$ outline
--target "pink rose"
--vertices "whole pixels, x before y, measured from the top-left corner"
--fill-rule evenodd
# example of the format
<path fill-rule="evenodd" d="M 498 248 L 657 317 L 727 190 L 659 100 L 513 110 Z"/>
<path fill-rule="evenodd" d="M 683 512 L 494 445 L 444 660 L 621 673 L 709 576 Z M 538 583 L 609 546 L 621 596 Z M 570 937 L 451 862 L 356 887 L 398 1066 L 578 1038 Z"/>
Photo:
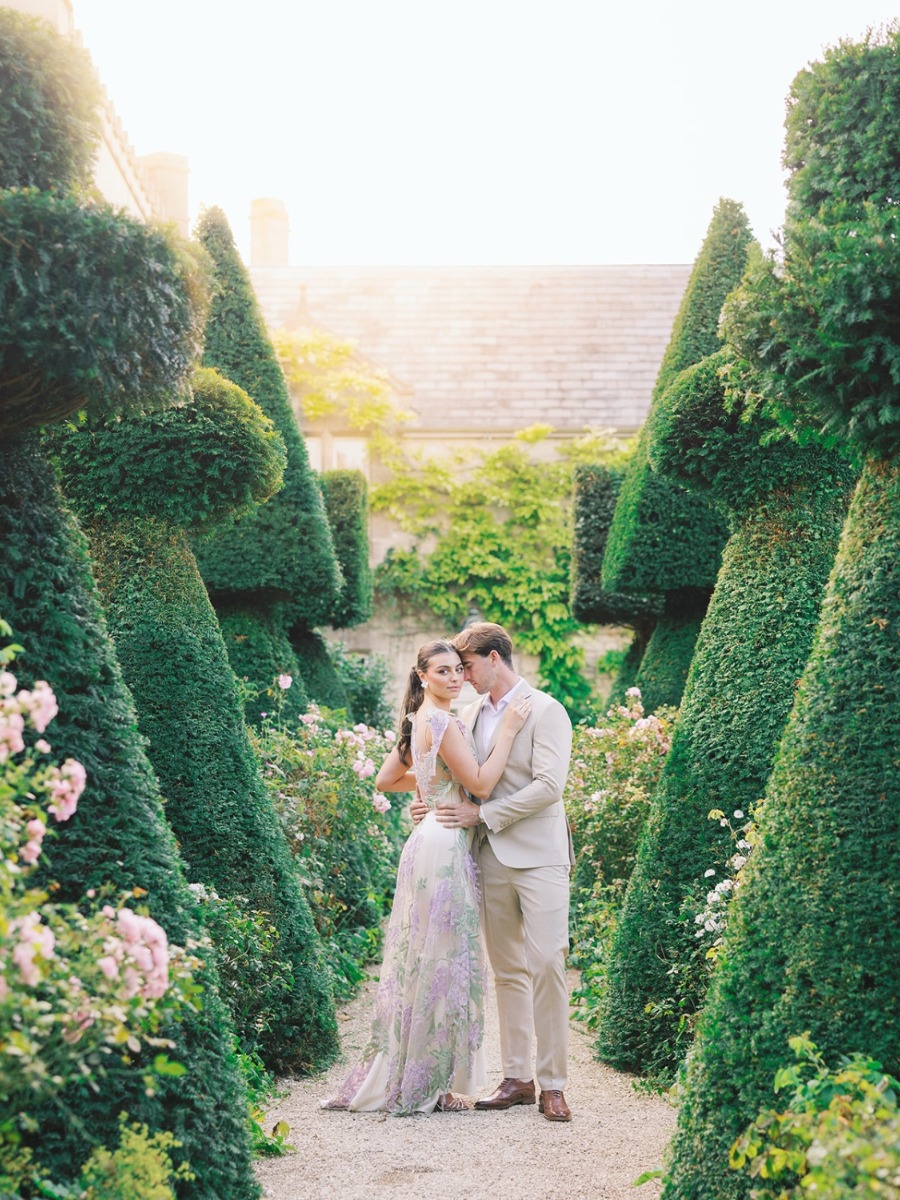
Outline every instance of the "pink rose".
<path fill-rule="evenodd" d="M 278 677 L 278 685 L 283 690 L 289 689 L 292 685 L 293 680 L 291 674 L 280 674 Z"/>

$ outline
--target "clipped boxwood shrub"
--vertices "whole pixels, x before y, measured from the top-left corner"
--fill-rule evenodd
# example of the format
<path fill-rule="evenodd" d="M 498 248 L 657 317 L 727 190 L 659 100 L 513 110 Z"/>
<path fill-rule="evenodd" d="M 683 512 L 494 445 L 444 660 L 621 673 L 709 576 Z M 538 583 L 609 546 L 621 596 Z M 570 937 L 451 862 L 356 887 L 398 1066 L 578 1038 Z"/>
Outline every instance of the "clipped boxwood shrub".
<path fill-rule="evenodd" d="M 649 713 L 663 706 L 677 706 L 681 701 L 700 630 L 707 610 L 708 593 L 688 589 L 683 592 L 670 593 L 666 598 L 666 610 L 655 626 L 646 644 L 634 677 L 634 684 L 640 689 L 645 707 Z"/>
<path fill-rule="evenodd" d="M 745 422 L 740 411 L 726 408 L 722 371 L 727 360 L 722 351 L 679 375 L 657 404 L 651 425 L 653 465 L 684 483 L 692 484 L 729 509 L 736 529 L 725 550 L 719 580 L 697 642 L 673 742 L 654 796 L 614 943 L 603 1002 L 599 1051 L 605 1060 L 625 1069 L 671 1074 L 683 1054 L 708 982 L 707 944 L 698 941 L 696 917 L 703 912 L 711 877 L 722 878 L 732 849 L 729 825 L 708 819 L 712 810 L 747 812 L 762 797 L 776 748 L 813 638 L 822 593 L 833 559 L 855 470 L 835 453 L 777 436 L 777 425 L 760 414 Z"/>
<path fill-rule="evenodd" d="M 291 641 L 296 653 L 306 691 L 311 698 L 321 705 L 335 709 L 348 709 L 349 697 L 334 661 L 330 654 L 324 637 L 315 630 L 308 630 L 298 627 L 291 631 Z"/>
<path fill-rule="evenodd" d="M 574 618 L 584 623 L 623 624 L 640 631 L 646 638 L 663 610 L 664 602 L 661 594 L 635 595 L 608 591 L 602 586 L 601 571 L 609 530 L 625 470 L 624 466 L 609 464 L 582 464 L 575 468 L 574 477 L 572 553 L 570 568 L 570 604 Z"/>
<path fill-rule="evenodd" d="M 85 764 L 88 782 L 76 813 L 48 848 L 48 877 L 59 883 L 58 899 L 78 902 L 87 888 L 144 889 L 142 901 L 172 939 L 183 944 L 200 937 L 202 930 L 173 837 L 165 821 L 158 785 L 137 730 L 136 715 L 110 640 L 89 565 L 86 541 L 62 502 L 51 466 L 31 436 L 5 441 L 0 458 L 0 608 L 13 627 L 15 638 L 28 647 L 16 664 L 21 683 L 47 679 L 58 696 L 60 712 L 53 729 L 54 749 Z M 203 984 L 202 1008 L 163 1034 L 175 1042 L 168 1055 L 188 1068 L 181 1078 L 159 1076 L 150 1095 L 143 1080 L 149 1064 L 138 1060 L 117 1072 L 115 1094 L 84 1088 L 68 1116 L 57 1111 L 42 1113 L 33 1148 L 38 1160 L 58 1179 L 70 1179 L 97 1140 L 115 1146 L 120 1111 L 156 1130 L 168 1130 L 178 1138 L 197 1178 L 178 1192 L 186 1200 L 245 1200 L 258 1194 L 251 1173 L 245 1095 L 232 1050 L 234 1030 L 220 998 L 215 967 L 207 960 L 199 980 Z"/>
<path fill-rule="evenodd" d="M 94 412 L 131 409 L 154 402 L 166 403 L 184 382 L 199 349 L 199 293 L 193 260 L 173 247 L 166 235 L 107 207 L 79 204 L 70 198 L 29 190 L 0 192 L 0 431 L 7 434 L 50 422 L 89 405 Z"/>
<path fill-rule="evenodd" d="M 900 597 L 896 578 L 900 553 L 900 468 L 874 461 L 866 466 L 853 500 L 823 605 L 821 622 L 758 819 L 759 837 L 730 910 L 723 953 L 700 1024 L 684 1090 L 667 1194 L 670 1200 L 749 1197 L 751 1181 L 727 1168 L 729 1146 L 763 1107 L 776 1104 L 771 1082 L 776 1071 L 792 1062 L 787 1037 L 807 1030 L 828 1059 L 857 1051 L 874 1057 L 895 1075 L 900 1067 L 900 1018 L 896 998 L 900 953 L 896 931 L 900 918 L 896 885 L 900 839 L 900 753 L 896 735 L 900 687 Z"/>
<path fill-rule="evenodd" d="M 200 523 L 266 497 L 279 482 L 281 444 L 271 426 L 245 393 L 213 372 L 202 372 L 195 380 L 193 403 L 141 418 L 128 418 L 67 433 L 59 455 L 64 484 L 84 517 L 122 668 L 137 703 L 140 728 L 167 801 L 167 814 L 185 857 L 189 878 L 270 917 L 280 936 L 269 952 L 290 964 L 294 982 L 267 1028 L 240 1028 L 243 1042 L 274 1069 L 310 1068 L 328 1061 L 335 1049 L 335 1021 L 328 973 L 309 911 L 247 736 L 237 683 L 186 535 L 193 503 Z M 209 477 L 160 500 L 183 459 L 209 465 Z M 142 455 L 123 450 L 127 477 L 111 468 L 115 452 L 133 438 Z M 214 510 L 207 492 L 218 499 Z"/>
<path fill-rule="evenodd" d="M 665 592 L 686 587 L 711 589 L 715 583 L 720 557 L 728 532 L 721 515 L 705 501 L 652 471 L 649 461 L 649 431 L 645 426 L 623 482 L 619 500 L 610 529 L 603 565 L 603 585 L 614 590 Z M 681 370 L 719 349 L 718 321 L 724 300 L 741 279 L 753 239 L 741 204 L 723 198 L 717 205 L 683 297 L 655 385 L 650 414 L 669 385 Z"/>
<path fill-rule="evenodd" d="M 252 727 L 274 713 L 287 722 L 296 721 L 306 710 L 310 698 L 305 686 L 296 652 L 289 639 L 277 606 L 264 606 L 255 611 L 238 602 L 233 605 L 227 600 L 221 599 L 216 610 L 223 639 L 232 669 L 242 686 L 245 719 Z M 278 681 L 289 675 L 291 682 L 288 688 L 281 688 Z"/>
<path fill-rule="evenodd" d="M 896 141 L 885 132 L 897 122 L 900 93 L 900 32 L 893 29 L 855 45 L 844 42 L 794 80 L 788 114 L 785 160 L 792 168 L 782 268 L 759 266 L 727 307 L 729 334 L 742 357 L 744 396 L 751 402 L 761 394 L 798 430 L 840 435 L 867 455 L 823 603 L 821 621 L 759 817 L 759 841 L 733 905 L 721 962 L 702 1020 L 687 1077 L 666 1196 L 670 1199 L 749 1196 L 749 1181 L 727 1171 L 728 1145 L 772 1099 L 770 1082 L 776 1069 L 790 1065 L 787 1036 L 808 1031 L 827 1059 L 856 1051 L 877 1059 L 895 1076 L 900 1062 L 900 1027 L 895 986 L 898 970 L 897 861 L 900 771 L 896 732 L 900 715 L 900 602 L 896 579 L 900 551 L 900 397 L 896 369 L 898 346 L 894 317 L 900 279 L 892 230 L 900 178 Z M 804 260 L 814 244 L 830 251 L 812 264 Z"/>
<path fill-rule="evenodd" d="M 71 39 L 61 37 L 47 22 L 5 7 L 0 9 L 0 76 L 4 82 L 0 94 L 0 187 L 66 190 L 89 185 L 93 159 L 99 140 L 101 91 L 88 53 Z"/>
<path fill-rule="evenodd" d="M 196 548 L 203 577 L 213 597 L 252 594 L 258 602 L 265 598 L 290 604 L 290 622 L 308 625 L 326 623 L 338 600 L 341 582 L 321 493 L 308 461 L 306 448 L 292 411 L 286 384 L 268 335 L 246 271 L 241 262 L 224 214 L 218 209 L 208 209 L 200 218 L 196 235 L 214 263 L 215 288 L 205 331 L 204 365 L 216 368 L 246 390 L 273 422 L 288 448 L 283 488 L 270 503 L 242 517 Z"/>
<path fill-rule="evenodd" d="M 373 597 L 373 576 L 369 565 L 368 500 L 366 479 L 361 472 L 352 470 L 334 470 L 323 473 L 320 477 L 328 521 L 344 583 L 330 619 L 332 628 L 343 629 L 363 623 L 371 617 Z"/>

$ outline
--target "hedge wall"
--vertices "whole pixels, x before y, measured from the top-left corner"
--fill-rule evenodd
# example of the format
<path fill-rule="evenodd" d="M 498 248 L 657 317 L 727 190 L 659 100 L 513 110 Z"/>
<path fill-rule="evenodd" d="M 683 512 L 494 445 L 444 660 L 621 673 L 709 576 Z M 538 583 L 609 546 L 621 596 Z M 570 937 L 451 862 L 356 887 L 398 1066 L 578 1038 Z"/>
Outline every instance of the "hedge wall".
<path fill-rule="evenodd" d="M 16 663 L 22 683 L 47 678 L 57 695 L 61 714 L 51 727 L 54 749 L 85 764 L 88 782 L 75 816 L 58 830 L 59 836 L 48 849 L 49 876 L 60 883 L 59 899 L 80 901 L 86 889 L 110 883 L 120 892 L 142 886 L 150 913 L 177 943 L 200 937 L 202 927 L 172 835 L 164 819 L 158 784 L 143 749 L 131 696 L 124 685 L 90 571 L 85 539 L 64 506 L 51 468 L 32 436 L 5 441 L 0 461 L 0 609 L 26 650 Z M 215 967 L 207 962 L 200 982 L 204 985 L 203 1008 L 163 1034 L 176 1042 L 170 1056 L 189 1067 L 182 1079 L 159 1077 L 153 1097 L 145 1094 L 143 1061 L 117 1079 L 115 1094 L 87 1090 L 70 1101 L 77 1121 L 46 1112 L 33 1150 L 59 1180 L 74 1176 L 96 1140 L 115 1146 L 121 1110 L 155 1130 L 170 1129 L 182 1143 L 197 1179 L 178 1193 L 193 1200 L 246 1200 L 259 1194 L 251 1174 L 244 1088 L 232 1054 L 233 1028 L 219 996 Z"/>
<path fill-rule="evenodd" d="M 241 1037 L 273 1068 L 306 1068 L 327 1062 L 335 1049 L 335 1021 L 327 968 L 305 899 L 247 736 L 237 683 L 183 527 L 189 523 L 192 494 L 202 522 L 212 520 L 208 494 L 217 496 L 219 517 L 232 505 L 263 499 L 277 483 L 281 457 L 269 423 L 238 388 L 210 372 L 200 374 L 192 403 L 156 416 L 128 419 L 67 434 L 60 456 L 64 485 L 83 513 L 123 672 L 137 703 L 140 728 L 167 800 L 167 815 L 178 838 L 191 880 L 212 885 L 221 896 L 245 902 L 249 908 L 269 914 L 279 934 L 275 947 L 258 953 L 290 962 L 294 985 L 264 1029 L 240 1028 Z M 168 483 L 180 470 L 182 458 L 210 468 L 207 480 L 196 479 L 194 492 Z M 119 447 L 128 475 L 113 468 Z"/>
<path fill-rule="evenodd" d="M 218 209 L 208 209 L 199 219 L 197 235 L 213 260 L 216 286 L 206 327 L 204 365 L 214 367 L 246 390 L 274 423 L 288 448 L 283 490 L 261 509 L 241 518 L 196 549 L 203 578 L 214 597 L 242 593 L 289 603 L 291 621 L 309 626 L 327 622 L 338 601 L 341 582 L 321 493 L 308 461 L 306 448 L 293 414 L 284 378 L 267 333 L 246 270 L 241 262 L 224 214 Z"/>
<path fill-rule="evenodd" d="M 698 640 L 671 749 L 655 793 L 614 942 L 603 1001 L 599 1049 L 602 1058 L 623 1069 L 672 1073 L 686 1047 L 687 1030 L 704 997 L 708 973 L 694 918 L 704 911 L 711 869 L 720 880 L 733 849 L 729 830 L 707 817 L 711 810 L 748 812 L 763 794 L 779 738 L 812 642 L 822 592 L 835 552 L 854 470 L 839 456 L 815 446 L 800 447 L 788 438 L 771 441 L 778 428 L 759 414 L 750 422 L 725 407 L 722 353 L 682 372 L 658 403 L 651 424 L 654 464 L 680 481 L 697 485 L 731 510 L 736 529 L 726 548 L 718 582 Z"/>
<path fill-rule="evenodd" d="M 327 516 L 338 561 L 344 581 L 338 600 L 330 616 L 329 624 L 336 629 L 348 628 L 365 622 L 371 617 L 373 598 L 373 577 L 369 564 L 368 499 L 366 479 L 361 472 L 352 470 L 333 470 L 323 473 L 320 477 Z"/>
<path fill-rule="evenodd" d="M 897 244 L 900 167 L 894 130 L 900 111 L 900 31 L 892 29 L 856 45 L 842 43 L 795 79 L 789 103 L 785 160 L 792 169 L 782 266 L 760 262 L 728 307 L 729 336 L 741 354 L 747 402 L 770 401 L 780 417 L 803 433 L 810 427 L 845 439 L 868 455 L 844 530 L 823 605 L 821 624 L 781 746 L 759 821 L 761 840 L 748 865 L 730 917 L 724 955 L 703 1017 L 687 1077 L 666 1196 L 671 1200 L 725 1200 L 750 1194 L 749 1180 L 726 1170 L 726 1147 L 771 1097 L 772 1072 L 790 1061 L 787 1036 L 808 1030 L 830 1060 L 859 1049 L 895 1074 L 900 1070 L 897 854 L 900 815 L 900 763 L 896 733 L 900 716 L 900 604 L 896 573 L 900 554 L 900 388 L 897 383 L 896 315 L 900 284 Z"/>

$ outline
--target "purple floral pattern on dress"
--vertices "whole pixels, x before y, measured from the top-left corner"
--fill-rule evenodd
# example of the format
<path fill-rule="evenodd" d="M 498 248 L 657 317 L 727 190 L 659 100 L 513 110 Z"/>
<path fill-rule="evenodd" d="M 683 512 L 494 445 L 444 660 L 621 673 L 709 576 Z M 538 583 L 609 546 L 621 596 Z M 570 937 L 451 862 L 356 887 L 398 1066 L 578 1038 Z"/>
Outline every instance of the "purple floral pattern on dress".
<path fill-rule="evenodd" d="M 443 829 L 430 813 L 410 834 L 401 856 L 369 1041 L 359 1062 L 326 1106 L 333 1108 L 380 1108 L 397 1115 L 432 1109 L 440 1094 L 449 1090 L 456 1072 L 473 1072 L 474 1057 L 483 1042 L 485 975 L 480 937 L 477 868 L 470 852 L 467 831 Z M 421 795 L 432 809 L 437 802 L 452 802 L 461 796 L 460 788 L 438 756 L 438 749 L 452 715 L 432 708 L 413 716 L 413 764 Z M 430 724 L 432 747 L 421 757 L 416 748 L 416 722 L 423 718 Z M 471 736 L 462 722 L 457 723 L 471 746 Z M 370 1092 L 376 1082 L 380 1090 L 374 1098 Z"/>

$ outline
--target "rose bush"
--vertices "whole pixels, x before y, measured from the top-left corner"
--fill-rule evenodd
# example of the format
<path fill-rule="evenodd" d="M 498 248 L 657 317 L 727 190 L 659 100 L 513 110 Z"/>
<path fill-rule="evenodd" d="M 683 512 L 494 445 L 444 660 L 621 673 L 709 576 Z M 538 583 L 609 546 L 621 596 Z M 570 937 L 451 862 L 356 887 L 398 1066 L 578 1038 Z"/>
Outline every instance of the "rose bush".
<path fill-rule="evenodd" d="M 163 1022 L 176 1018 L 180 1008 L 197 1000 L 191 973 L 198 963 L 188 950 L 169 944 L 165 931 L 138 907 L 142 889 L 119 899 L 89 890 L 83 907 L 52 902 L 52 890 L 33 885 L 34 870 L 57 826 L 73 817 L 86 781 L 84 767 L 72 758 L 59 765 L 52 761 L 52 746 L 42 735 L 58 712 L 51 686 L 41 680 L 30 689 L 19 688 L 14 674 L 6 669 L 20 647 L 9 647 L 0 653 L 0 1144 L 4 1166 L 0 1170 L 0 1191 L 5 1195 L 28 1194 L 41 1178 L 22 1137 L 34 1131 L 33 1111 L 49 1102 L 65 1109 L 68 1088 L 112 1086 L 124 1063 L 140 1059 L 146 1063 L 145 1087 L 152 1092 L 155 1074 L 178 1074 L 184 1069 L 165 1054 L 172 1043 L 157 1035 Z"/>
<path fill-rule="evenodd" d="M 376 956 L 381 944 L 381 922 L 389 908 L 399 851 L 408 829 L 404 816 L 405 798 L 393 801 L 374 790 L 374 775 L 395 740 L 395 732 L 358 724 L 349 729 L 338 714 L 312 704 L 294 728 L 281 721 L 278 711 L 269 714 L 252 736 L 263 765 L 264 776 L 295 859 L 335 976 L 336 994 L 348 997 L 362 979 L 362 965 Z"/>
<path fill-rule="evenodd" d="M 573 996 L 579 1016 L 592 1028 L 596 1023 L 596 1009 L 613 931 L 634 861 L 637 844 L 648 810 L 650 799 L 670 745 L 676 710 L 664 707 L 646 717 L 638 687 L 628 689 L 624 704 L 611 706 L 602 723 L 576 725 L 573 734 L 572 764 L 564 798 L 576 853 L 572 892 L 572 964 L 581 970 L 582 983 Z"/>

